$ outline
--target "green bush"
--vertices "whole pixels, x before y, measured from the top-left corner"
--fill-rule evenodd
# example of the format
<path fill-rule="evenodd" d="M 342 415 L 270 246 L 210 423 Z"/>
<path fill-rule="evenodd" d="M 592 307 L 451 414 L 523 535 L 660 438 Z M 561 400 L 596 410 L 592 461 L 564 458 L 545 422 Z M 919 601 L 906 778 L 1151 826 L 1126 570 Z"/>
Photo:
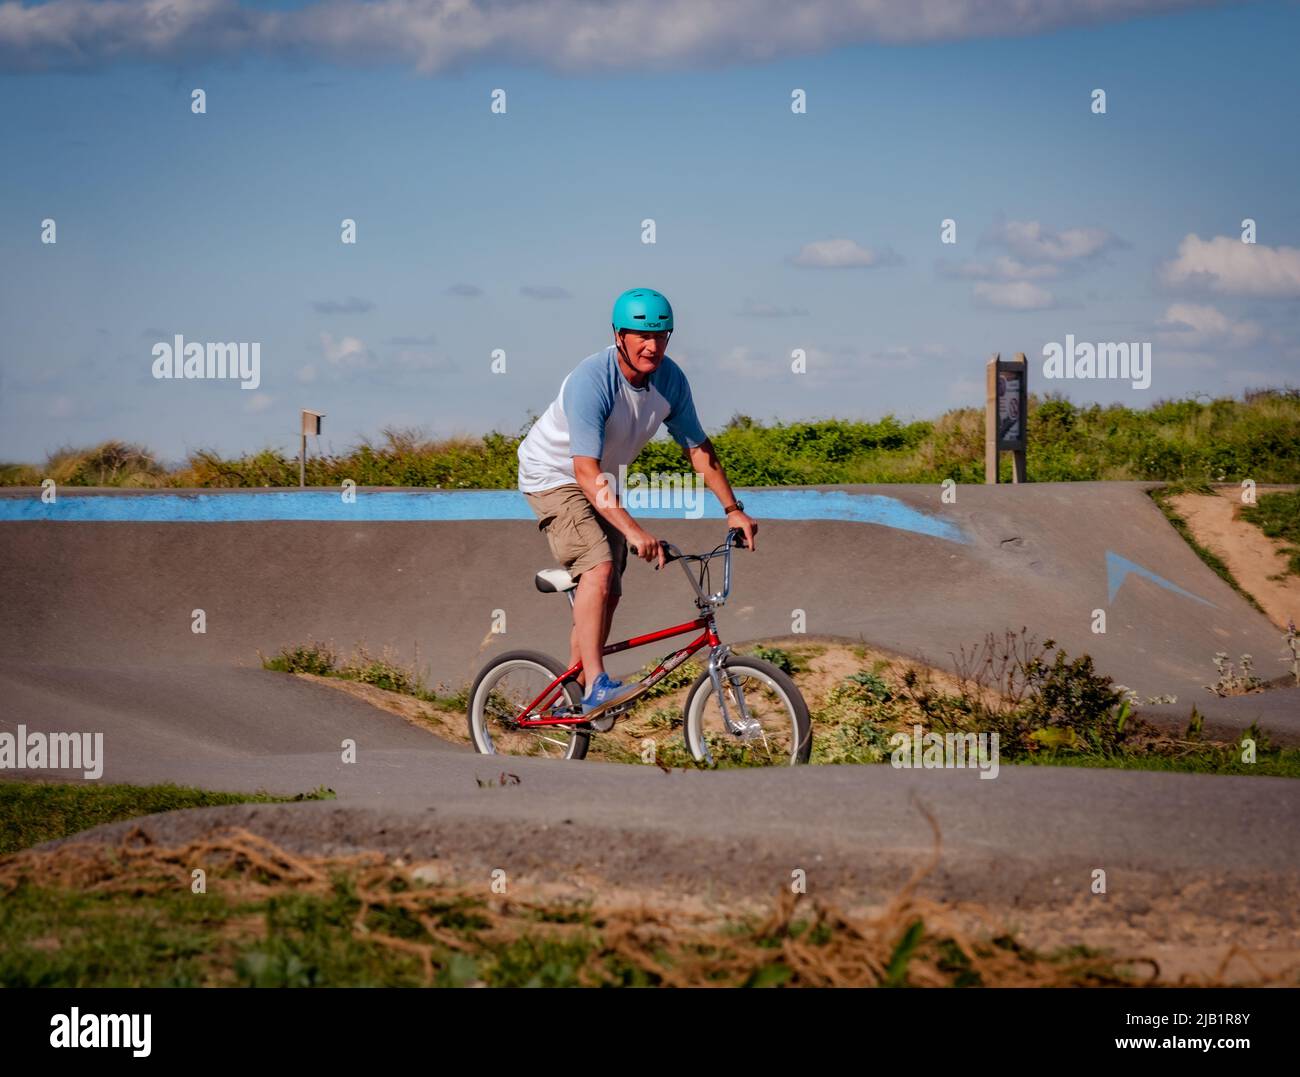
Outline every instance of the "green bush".
<path fill-rule="evenodd" d="M 263 659 L 264 668 L 274 671 L 292 673 L 304 673 L 326 676 L 335 673 L 338 657 L 330 645 L 316 642 L 312 642 L 305 645 L 282 649 L 278 655 Z"/>
<path fill-rule="evenodd" d="M 356 647 L 349 658 L 343 660 L 331 645 L 313 642 L 304 645 L 283 648 L 276 656 L 262 658 L 263 667 L 269 670 L 292 673 L 307 673 L 361 682 L 388 691 L 408 695 L 433 704 L 444 710 L 462 711 L 468 706 L 468 684 L 441 696 L 427 687 L 421 674 L 394 661 L 386 647 L 380 656 L 371 655 L 363 646 Z"/>
<path fill-rule="evenodd" d="M 1139 411 L 1115 405 L 1077 405 L 1057 395 L 1030 396 L 1026 421 L 1029 440 L 1028 470 L 1031 481 L 1126 479 L 1195 483 L 1253 480 L 1260 483 L 1300 483 L 1300 390 L 1250 392 L 1243 400 L 1165 400 Z M 875 422 L 834 419 L 768 424 L 737 414 L 711 438 L 732 483 L 739 486 L 955 481 L 974 484 L 984 480 L 984 416 L 981 408 L 953 409 L 933 421 L 904 422 L 890 414 Z M 310 456 L 305 479 L 311 486 L 339 486 L 347 478 L 363 486 L 510 489 L 516 485 L 518 445 L 534 418 L 530 417 L 519 432 L 433 440 L 417 429 L 385 428 L 378 442 L 367 440 L 345 454 Z M 227 460 L 211 450 L 195 451 L 182 467 L 168 472 L 142 447 L 111 441 L 90 449 L 65 449 L 50 456 L 43 468 L 12 463 L 0 465 L 0 484 L 35 485 L 45 476 L 70 485 L 202 487 L 292 487 L 298 483 L 298 461 L 273 449 Z M 681 473 L 691 469 L 686 454 L 673 440 L 660 438 L 649 443 L 630 467 L 631 471 Z"/>
<path fill-rule="evenodd" d="M 840 681 L 814 715 L 814 761 L 824 763 L 881 762 L 889 757 L 888 737 L 895 732 L 910 732 L 917 723 L 928 731 L 998 733 L 1000 757 L 1009 762 L 1045 753 L 1071 752 L 1110 758 L 1122 752 L 1134 737 L 1146 733 L 1144 725 L 1131 717 L 1124 692 L 1095 671 L 1090 655 L 1072 659 L 1047 639 L 1040 645 L 1022 631 L 993 636 L 959 658 L 957 692 L 937 690 L 930 679 L 915 668 L 907 668 L 894 686 L 876 673 L 863 670 Z"/>
<path fill-rule="evenodd" d="M 796 657 L 784 649 L 773 647 L 759 646 L 747 652 L 750 656 L 775 666 L 788 675 L 792 675 L 803 670 L 804 666 Z"/>
<path fill-rule="evenodd" d="M 363 653 L 358 660 L 339 671 L 339 676 L 372 685 L 385 690 L 411 695 L 420 695 L 423 687 L 414 675 L 386 658 L 374 658 Z"/>

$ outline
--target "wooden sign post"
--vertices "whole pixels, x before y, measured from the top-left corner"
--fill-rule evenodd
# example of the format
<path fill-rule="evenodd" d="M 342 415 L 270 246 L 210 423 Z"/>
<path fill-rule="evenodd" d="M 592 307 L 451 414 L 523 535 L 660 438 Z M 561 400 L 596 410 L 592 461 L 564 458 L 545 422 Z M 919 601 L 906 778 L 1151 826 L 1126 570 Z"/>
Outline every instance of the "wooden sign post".
<path fill-rule="evenodd" d="M 325 414 L 303 409 L 301 415 L 302 421 L 301 426 L 300 469 L 300 488 L 305 486 L 305 465 L 307 446 L 307 436 L 312 435 L 320 436 L 321 430 L 321 420 Z"/>
<path fill-rule="evenodd" d="M 986 484 L 997 484 L 999 452 L 1011 451 L 1013 455 L 1012 481 L 1019 484 L 1026 481 L 1027 364 L 1024 353 L 1018 353 L 1013 361 L 1002 361 L 997 353 L 986 365 Z"/>

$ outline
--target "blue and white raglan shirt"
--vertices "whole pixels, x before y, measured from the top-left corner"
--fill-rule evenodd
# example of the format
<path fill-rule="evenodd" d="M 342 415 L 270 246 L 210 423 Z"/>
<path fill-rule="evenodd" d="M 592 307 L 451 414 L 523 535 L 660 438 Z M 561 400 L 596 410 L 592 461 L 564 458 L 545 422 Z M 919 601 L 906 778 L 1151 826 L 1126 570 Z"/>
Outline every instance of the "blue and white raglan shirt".
<path fill-rule="evenodd" d="M 533 493 L 576 482 L 572 456 L 585 456 L 599 459 L 601 471 L 618 477 L 620 465 L 629 466 L 663 423 L 680 446 L 691 449 L 707 440 L 698 419 L 685 373 L 667 355 L 642 388 L 634 387 L 621 372 L 614 344 L 582 361 L 563 381 L 560 392 L 518 447 L 518 489 Z"/>

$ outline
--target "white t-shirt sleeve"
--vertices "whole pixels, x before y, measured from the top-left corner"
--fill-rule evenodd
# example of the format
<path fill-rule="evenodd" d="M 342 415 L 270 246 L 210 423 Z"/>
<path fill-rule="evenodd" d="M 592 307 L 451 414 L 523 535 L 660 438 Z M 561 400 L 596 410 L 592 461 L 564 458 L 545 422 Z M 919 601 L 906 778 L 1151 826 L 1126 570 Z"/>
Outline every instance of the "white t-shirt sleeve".
<path fill-rule="evenodd" d="M 566 381 L 561 394 L 561 402 L 569 430 L 570 456 L 581 456 L 601 459 L 604 447 L 606 425 L 612 410 L 614 402 L 602 364 L 586 363 L 577 367 Z"/>

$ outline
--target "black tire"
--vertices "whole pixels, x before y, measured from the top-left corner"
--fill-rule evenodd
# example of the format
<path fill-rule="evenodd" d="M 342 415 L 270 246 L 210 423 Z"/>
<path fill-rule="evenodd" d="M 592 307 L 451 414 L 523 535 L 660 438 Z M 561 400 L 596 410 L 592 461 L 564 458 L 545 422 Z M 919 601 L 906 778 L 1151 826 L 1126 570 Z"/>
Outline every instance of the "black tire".
<path fill-rule="evenodd" d="M 707 670 L 696 679 L 686 699 L 683 710 L 686 749 L 697 762 L 708 763 L 712 754 L 705 741 L 726 738 L 722 743 L 729 761 L 744 765 L 798 765 L 808 763 L 812 746 L 811 721 L 805 700 L 791 678 L 776 666 L 756 658 L 736 656 L 725 659 L 723 673 L 728 679 L 739 676 L 752 683 L 740 686 L 748 701 L 780 704 L 781 709 L 769 723 L 765 713 L 756 716 L 764 731 L 771 733 L 759 742 L 743 742 L 724 731 L 719 710 L 715 721 L 706 711 L 710 703 L 717 709 L 713 682 Z M 728 703 L 732 719 L 736 717 L 737 706 L 734 691 Z"/>
<path fill-rule="evenodd" d="M 511 731 L 487 713 L 487 701 L 499 681 L 510 672 L 536 671 L 531 695 L 522 702 L 509 700 L 521 708 L 538 695 L 551 680 L 562 675 L 567 668 L 555 659 L 539 652 L 521 650 L 504 653 L 491 661 L 478 675 L 469 693 L 467 721 L 471 743 L 480 754 L 499 755 L 545 755 L 573 760 L 585 759 L 591 735 L 565 727 L 550 727 L 546 729 Z M 581 692 L 575 681 L 564 684 L 565 695 L 571 704 L 581 706 Z M 561 750 L 560 740 L 566 741 Z"/>

